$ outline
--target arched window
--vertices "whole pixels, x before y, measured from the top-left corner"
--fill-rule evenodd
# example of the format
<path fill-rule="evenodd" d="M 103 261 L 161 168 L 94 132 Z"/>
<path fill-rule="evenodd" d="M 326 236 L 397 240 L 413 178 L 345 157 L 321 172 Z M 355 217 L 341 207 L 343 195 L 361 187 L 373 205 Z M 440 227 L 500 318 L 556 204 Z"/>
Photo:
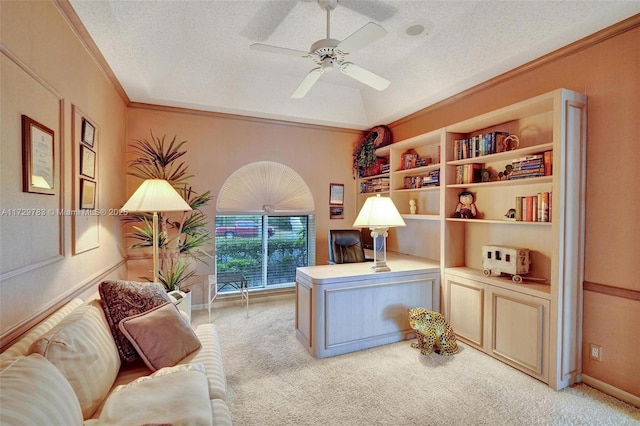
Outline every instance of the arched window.
<path fill-rule="evenodd" d="M 216 269 L 218 273 L 243 273 L 251 289 L 290 286 L 295 285 L 295 267 L 315 264 L 315 222 L 313 197 L 306 183 L 292 168 L 276 162 L 262 161 L 245 165 L 229 176 L 219 192 L 216 205 Z M 222 291 L 234 289 L 225 287 Z"/>

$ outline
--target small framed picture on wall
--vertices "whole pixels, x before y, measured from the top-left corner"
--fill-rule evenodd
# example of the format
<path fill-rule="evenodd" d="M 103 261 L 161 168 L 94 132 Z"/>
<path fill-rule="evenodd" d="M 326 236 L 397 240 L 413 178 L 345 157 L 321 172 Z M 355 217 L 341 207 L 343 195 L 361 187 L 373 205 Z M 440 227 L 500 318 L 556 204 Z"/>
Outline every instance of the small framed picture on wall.
<path fill-rule="evenodd" d="M 54 181 L 55 177 L 54 144 L 54 132 L 50 129 L 38 122 L 25 115 L 22 115 L 23 174 L 23 191 L 26 192 L 51 195 L 55 194 L 55 188 Z"/>
<path fill-rule="evenodd" d="M 90 178 L 95 178 L 95 171 L 96 155 L 94 151 L 87 147 L 81 144 L 80 167 L 81 174 Z"/>
<path fill-rule="evenodd" d="M 344 217 L 344 206 L 332 205 L 328 208 L 330 208 L 330 219 L 343 219 Z"/>
<path fill-rule="evenodd" d="M 82 135 L 81 137 L 82 141 L 92 147 L 94 146 L 95 132 L 95 126 L 90 123 L 87 119 L 83 118 L 82 121 Z"/>
<path fill-rule="evenodd" d="M 344 184 L 330 183 L 330 200 L 329 205 L 344 205 Z"/>
<path fill-rule="evenodd" d="M 80 179 L 80 209 L 95 209 L 96 182 L 85 179 Z"/>

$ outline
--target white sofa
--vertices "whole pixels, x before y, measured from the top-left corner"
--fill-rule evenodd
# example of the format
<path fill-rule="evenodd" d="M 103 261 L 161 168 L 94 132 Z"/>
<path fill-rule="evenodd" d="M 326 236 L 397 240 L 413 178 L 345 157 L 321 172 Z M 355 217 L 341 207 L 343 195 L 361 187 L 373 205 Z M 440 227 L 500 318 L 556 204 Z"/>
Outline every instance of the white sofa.
<path fill-rule="evenodd" d="M 172 366 L 160 368 L 154 372 L 142 361 L 128 363 L 121 361 L 99 297 L 84 302 L 79 299 L 74 299 L 40 324 L 0 355 L 0 425 L 15 425 L 23 424 L 36 425 L 119 425 L 165 424 L 182 425 L 231 425 L 231 415 L 226 403 L 227 392 L 218 332 L 214 324 L 203 324 L 193 330 L 188 326 L 189 332 L 194 333 L 201 346 Z M 176 309 L 170 302 L 166 308 Z"/>

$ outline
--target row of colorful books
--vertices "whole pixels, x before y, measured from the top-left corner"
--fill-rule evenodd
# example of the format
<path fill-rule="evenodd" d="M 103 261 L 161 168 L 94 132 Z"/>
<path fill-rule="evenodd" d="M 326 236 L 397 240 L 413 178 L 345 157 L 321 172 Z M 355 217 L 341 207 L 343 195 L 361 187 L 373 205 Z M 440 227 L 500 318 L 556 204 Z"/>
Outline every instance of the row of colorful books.
<path fill-rule="evenodd" d="M 405 176 L 403 183 L 403 189 L 417 189 L 427 187 L 439 186 L 439 170 L 434 170 L 425 175 L 419 176 Z"/>
<path fill-rule="evenodd" d="M 481 182 L 482 180 L 482 172 L 484 165 L 481 163 L 472 163 L 456 166 L 455 184 L 465 184 Z"/>
<path fill-rule="evenodd" d="M 552 215 L 552 192 L 540 192 L 535 195 L 521 196 L 516 196 L 515 201 L 515 221 L 536 222 L 550 222 Z"/>
<path fill-rule="evenodd" d="M 531 155 L 513 160 L 511 164 L 507 166 L 505 171 L 500 173 L 496 177 L 495 172 L 490 169 L 485 169 L 483 163 L 472 163 L 456 166 L 455 184 L 464 184 L 486 182 L 505 179 L 510 180 L 523 179 L 533 177 L 548 176 L 552 175 L 552 151 L 547 151 L 543 153 Z"/>
<path fill-rule="evenodd" d="M 377 178 L 371 179 L 361 183 L 361 193 L 385 192 L 389 190 L 390 183 L 389 178 L 385 177 L 380 177 L 382 178 Z"/>
<path fill-rule="evenodd" d="M 543 153 L 527 156 L 513 161 L 511 164 L 511 171 L 509 174 L 509 179 L 520 179 L 532 177 L 548 176 L 552 174 L 552 151 L 547 151 Z"/>
<path fill-rule="evenodd" d="M 509 136 L 509 132 L 490 132 L 488 133 L 480 134 L 469 138 L 454 140 L 453 152 L 454 156 L 454 160 L 458 160 L 478 157 L 493 154 L 499 152 L 507 151 L 509 147 L 505 145 L 504 141 Z"/>

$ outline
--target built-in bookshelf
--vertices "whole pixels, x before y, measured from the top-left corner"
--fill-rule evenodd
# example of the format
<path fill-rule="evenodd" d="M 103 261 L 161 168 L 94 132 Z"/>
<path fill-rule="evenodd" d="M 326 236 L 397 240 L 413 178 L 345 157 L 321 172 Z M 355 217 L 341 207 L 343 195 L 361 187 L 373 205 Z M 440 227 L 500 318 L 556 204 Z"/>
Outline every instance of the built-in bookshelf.
<path fill-rule="evenodd" d="M 579 370 L 579 311 L 584 264 L 584 202 L 586 135 L 586 96 L 575 92 L 561 89 L 396 143 L 384 148 L 390 167 L 388 193 L 407 222 L 407 228 L 395 228 L 390 233 L 390 245 L 440 262 L 442 276 L 441 309 L 453 327 L 459 339 L 559 390 L 573 383 Z M 521 283 L 513 282 L 510 275 L 488 276 L 481 265 L 484 245 L 499 245 L 529 249 L 531 266 Z M 454 216 L 462 192 L 473 193 L 477 215 L 471 219 Z M 410 200 L 415 200 L 417 214 L 410 214 Z M 359 208 L 364 202 L 366 195 L 358 200 Z M 432 178 L 437 172 L 438 182 L 434 184 Z M 459 177 L 466 167 L 467 177 Z M 416 162 L 421 158 L 427 158 L 426 162 Z"/>
<path fill-rule="evenodd" d="M 460 339 L 558 389 L 573 383 L 577 376 L 580 348 L 578 335 L 580 288 L 583 276 L 584 204 L 584 184 L 586 141 L 586 96 L 565 90 L 559 90 L 446 127 L 444 179 L 444 204 L 446 210 L 442 233 L 448 237 L 443 241 L 443 310 Z M 501 245 L 530 249 L 531 268 L 521 284 L 514 283 L 509 276 L 486 276 L 482 266 L 482 247 L 486 245 Z M 517 136 L 517 142 L 497 153 L 473 147 L 474 154 L 463 159 L 459 152 L 460 140 L 475 140 L 475 135 L 486 135 L 494 132 Z M 463 190 L 474 194 L 478 214 L 476 218 L 451 218 Z M 459 184 L 460 167 L 468 164 L 481 164 L 479 177 Z"/>
<path fill-rule="evenodd" d="M 376 150 L 376 156 L 387 159 L 390 172 L 379 175 L 358 178 L 358 210 L 363 204 L 367 197 L 379 192 L 386 194 L 392 198 L 398 209 L 406 220 L 434 220 L 439 221 L 441 217 L 440 204 L 440 152 L 441 144 L 444 140 L 444 130 L 432 132 L 386 146 Z M 383 178 L 388 185 L 383 191 L 366 191 L 365 188 L 372 187 L 370 182 Z M 410 200 L 415 200 L 416 213 L 412 214 L 410 207 Z M 410 161 L 407 157 L 412 157 Z"/>

